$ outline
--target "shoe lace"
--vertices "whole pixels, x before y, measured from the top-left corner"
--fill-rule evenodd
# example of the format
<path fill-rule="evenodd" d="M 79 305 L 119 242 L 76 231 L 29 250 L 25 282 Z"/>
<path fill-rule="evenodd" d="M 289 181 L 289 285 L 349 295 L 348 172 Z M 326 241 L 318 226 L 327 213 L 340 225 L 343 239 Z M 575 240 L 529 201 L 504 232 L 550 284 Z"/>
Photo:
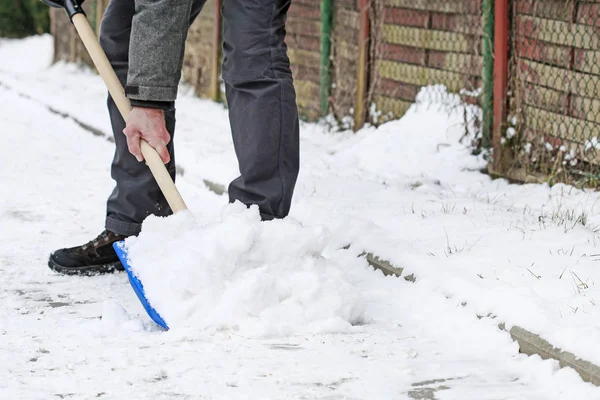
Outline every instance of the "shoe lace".
<path fill-rule="evenodd" d="M 109 232 L 108 230 L 104 230 L 103 232 L 98 235 L 98 236 L 82 246 L 82 250 L 86 250 L 91 247 L 94 248 L 97 246 L 100 240 L 108 237 Z"/>

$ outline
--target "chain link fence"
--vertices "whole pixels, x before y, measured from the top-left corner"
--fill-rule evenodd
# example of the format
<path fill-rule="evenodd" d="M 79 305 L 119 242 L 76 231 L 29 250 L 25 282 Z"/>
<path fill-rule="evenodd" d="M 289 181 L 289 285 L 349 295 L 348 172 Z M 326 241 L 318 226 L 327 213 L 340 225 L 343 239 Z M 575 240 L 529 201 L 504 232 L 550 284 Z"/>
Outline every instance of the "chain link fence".
<path fill-rule="evenodd" d="M 357 54 L 359 54 L 358 38 L 359 32 L 359 11 L 357 1 L 353 0 L 334 0 L 334 22 L 332 36 L 332 73 L 333 77 L 332 92 L 330 100 L 332 113 L 342 124 L 344 128 L 352 127 L 357 95 L 357 81 L 358 67 Z"/>
<path fill-rule="evenodd" d="M 447 0 L 437 1 L 415 0 L 374 0 L 373 9 L 373 45 L 371 75 L 371 89 L 370 99 L 376 106 L 378 115 L 371 115 L 372 119 L 377 117 L 377 123 L 402 116 L 414 102 L 418 93 L 424 86 L 437 85 L 437 88 L 428 91 L 427 101 L 443 104 L 447 93 L 460 94 L 465 103 L 477 106 L 481 104 L 482 74 L 483 63 L 482 46 L 483 31 L 482 22 L 482 0 Z"/>
<path fill-rule="evenodd" d="M 371 111 L 366 121 L 377 124 L 402 116 L 423 86 L 439 84 L 439 100 L 445 92 L 442 86 L 452 93 L 460 93 L 467 103 L 480 105 L 482 56 L 481 51 L 481 0 L 445 0 L 437 2 L 424 0 L 372 0 L 367 3 L 369 25 L 366 66 L 361 65 L 359 58 L 359 0 L 294 0 L 288 13 L 287 26 L 287 42 L 300 114 L 304 119 L 315 120 L 330 112 L 347 129 L 354 125 L 353 118 L 358 101 Z M 199 96 L 225 100 L 220 88 L 217 94 L 214 86 L 220 83 L 220 37 L 215 26 L 219 20 L 214 9 L 222 3 L 218 0 L 209 0 L 188 32 L 183 70 L 183 78 Z M 62 10 L 53 10 L 53 31 L 55 35 L 56 59 L 91 64 L 80 41 Z M 94 0 L 83 3 L 93 26 L 99 25 L 103 11 L 109 0 Z M 357 93 L 359 74 L 363 70 L 367 72 L 366 95 Z M 323 26 L 322 11 L 328 3 L 334 18 L 330 26 Z M 326 61 L 323 56 L 323 31 L 330 35 L 330 57 Z M 324 65 L 328 65 L 330 77 L 323 81 Z M 324 83 L 330 85 L 326 90 L 322 87 Z"/>
<path fill-rule="evenodd" d="M 600 26 L 599 3 L 574 0 L 517 0 L 512 2 L 511 47 L 509 65 L 508 117 L 502 133 L 503 168 L 508 174 L 521 180 L 544 179 L 598 186 L 600 159 L 600 37 L 598 30 Z"/>
<path fill-rule="evenodd" d="M 220 68 L 219 64 L 221 60 L 219 48 L 215 48 L 215 27 L 215 21 L 214 17 L 217 5 L 217 0 L 208 0 L 205 4 L 202 11 L 191 26 L 189 30 L 185 47 L 185 52 L 182 72 L 183 78 L 193 89 L 196 94 L 201 97 L 212 98 L 216 100 L 225 98 L 221 93 L 220 76 Z"/>
<path fill-rule="evenodd" d="M 300 115 L 306 120 L 315 120 L 321 115 L 320 106 L 320 59 L 321 19 L 320 0 L 293 0 L 289 12 L 286 27 L 287 33 L 286 40 L 297 97 L 297 101 Z"/>
<path fill-rule="evenodd" d="M 484 135 L 478 145 L 490 148 L 492 121 L 494 125 L 494 154 L 495 163 L 492 173 L 522 181 L 559 181 L 600 187 L 600 0 L 508 0 L 509 14 L 501 19 L 508 22 L 508 33 L 503 28 L 494 33 L 493 0 L 294 0 L 288 13 L 287 40 L 300 114 L 305 120 L 315 120 L 331 113 L 346 128 L 359 128 L 365 120 L 376 125 L 402 116 L 417 99 L 417 95 L 427 86 L 427 95 L 418 97 L 422 103 L 444 105 L 448 94 L 458 95 L 470 111 L 464 113 L 472 120 L 464 121 Z M 183 75 L 199 96 L 220 99 L 221 21 L 217 9 L 223 0 L 210 0 L 190 30 L 186 47 Z M 55 60 L 92 63 L 62 10 L 51 10 L 52 29 L 55 39 Z M 508 39 L 508 85 L 496 80 L 503 89 L 497 93 L 493 89 L 494 78 L 504 73 L 492 65 L 501 58 L 493 56 L 493 43 L 493 35 Z M 100 17 L 109 0 L 92 0 L 83 4 L 91 23 L 98 32 Z M 502 110 L 492 114 L 494 104 Z"/>

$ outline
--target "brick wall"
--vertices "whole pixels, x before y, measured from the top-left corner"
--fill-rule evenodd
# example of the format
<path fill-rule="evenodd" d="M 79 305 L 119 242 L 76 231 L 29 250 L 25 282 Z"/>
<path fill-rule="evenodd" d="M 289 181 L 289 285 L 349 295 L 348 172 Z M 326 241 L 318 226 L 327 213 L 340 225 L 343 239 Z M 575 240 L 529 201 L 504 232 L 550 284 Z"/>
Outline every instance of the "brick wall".
<path fill-rule="evenodd" d="M 294 0 L 288 12 L 286 41 L 293 74 L 299 112 L 302 117 L 309 120 L 315 120 L 320 114 L 320 37 L 321 23 L 320 0 Z"/>
<path fill-rule="evenodd" d="M 371 84 L 373 88 L 373 98 L 379 111 L 391 118 L 397 118 L 404 114 L 414 101 L 416 95 L 423 86 L 435 84 L 445 85 L 448 90 L 456 93 L 464 89 L 473 90 L 481 87 L 482 57 L 481 53 L 482 33 L 481 12 L 481 0 L 454 0 L 438 1 L 416 0 L 377 0 L 375 4 L 376 24 L 373 28 L 373 35 L 375 51 L 371 77 Z M 468 98 L 469 102 L 477 102 L 478 98 Z"/>
<path fill-rule="evenodd" d="M 516 0 L 513 8 L 514 18 L 513 30 L 514 50 L 512 57 L 513 71 L 510 85 L 515 88 L 515 99 L 511 102 L 510 113 L 516 117 L 518 129 L 525 141 L 542 150 L 530 154 L 537 163 L 543 157 L 556 161 L 556 156 L 575 162 L 572 158 L 587 163 L 598 164 L 600 160 L 600 146 L 595 145 L 600 137 L 600 42 L 600 19 L 598 2 L 551 0 Z"/>
<path fill-rule="evenodd" d="M 371 17 L 370 64 L 368 68 L 367 101 L 376 103 L 378 109 L 391 117 L 400 117 L 413 102 L 422 85 L 443 84 L 451 91 L 480 88 L 481 84 L 481 0 L 373 0 L 370 4 Z M 293 73 L 300 115 L 306 120 L 314 120 L 321 116 L 320 60 L 321 32 L 321 0 L 294 0 L 289 10 L 287 24 L 287 45 Z M 332 81 L 329 110 L 339 119 L 353 114 L 357 99 L 358 41 L 358 23 L 359 17 L 358 0 L 335 0 L 331 49 Z M 221 64 L 220 44 L 215 45 L 215 0 L 209 0 L 200 16 L 196 20 L 188 32 L 182 78 L 202 97 L 215 97 L 213 73 Z M 79 42 L 65 16 L 55 9 L 53 21 L 56 45 L 57 60 L 82 61 L 90 64 L 87 54 Z M 582 18 L 590 19 L 596 9 L 591 7 L 582 9 Z M 88 8 L 109 1 L 105 0 L 92 0 L 83 4 Z M 589 65 L 589 55 L 581 54 L 581 66 Z"/>
<path fill-rule="evenodd" d="M 359 54 L 358 39 L 358 24 L 359 16 L 357 0 L 334 0 L 334 23 L 332 35 L 332 52 L 333 70 L 332 72 L 333 84 L 331 99 L 331 108 L 334 115 L 339 119 L 353 115 L 356 100 L 357 90 L 357 55 Z"/>
<path fill-rule="evenodd" d="M 185 49 L 185 53 L 182 74 L 185 81 L 194 88 L 195 93 L 201 97 L 210 97 L 213 69 L 215 65 L 214 60 L 214 24 L 215 0 L 208 0 L 200 14 L 189 29 Z M 219 69 L 221 60 L 217 60 Z"/>

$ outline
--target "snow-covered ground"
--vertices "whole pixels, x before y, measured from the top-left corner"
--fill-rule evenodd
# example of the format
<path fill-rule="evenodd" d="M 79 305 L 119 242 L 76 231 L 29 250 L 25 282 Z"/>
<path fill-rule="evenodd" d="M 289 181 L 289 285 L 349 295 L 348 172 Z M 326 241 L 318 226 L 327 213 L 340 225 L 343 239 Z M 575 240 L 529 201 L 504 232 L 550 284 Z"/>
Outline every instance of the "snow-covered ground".
<path fill-rule="evenodd" d="M 108 170 L 113 151 L 103 83 L 95 74 L 71 65 L 48 66 L 53 51 L 49 36 L 0 42 L 0 130 L 4 148 L 0 163 L 0 399 L 47 399 L 51 398 L 154 399 L 197 398 L 234 399 L 600 399 L 600 389 L 582 381 L 572 369 L 559 369 L 557 362 L 521 355 L 507 333 L 496 328 L 500 321 L 539 333 L 553 344 L 598 364 L 600 332 L 598 248 L 600 221 L 596 216 L 600 195 L 565 186 L 511 185 L 478 172 L 486 165 L 459 142 L 464 133 L 460 108 L 449 114 L 434 107 L 413 107 L 403 119 L 356 133 L 329 133 L 323 124 L 302 124 L 302 169 L 289 221 L 260 225 L 250 211 L 242 212 L 205 186 L 205 179 L 225 185 L 238 173 L 224 107 L 191 97 L 183 87 L 178 105 L 177 162 L 181 167 L 177 183 L 194 216 L 194 222 L 152 219 L 145 227 L 148 237 L 139 239 L 140 260 L 155 274 L 162 265 L 167 283 L 175 271 L 186 279 L 170 285 L 172 296 L 162 296 L 162 307 L 176 323 L 170 331 L 162 332 L 148 319 L 123 274 L 90 278 L 57 276 L 46 267 L 47 255 L 56 248 L 84 243 L 103 230 L 105 200 L 113 187 Z M 371 270 L 359 255 L 364 250 L 375 253 L 416 276 L 415 284 Z M 150 263 L 159 231 L 183 227 L 200 239 L 197 245 L 172 233 L 164 240 L 181 250 Z M 205 271 L 185 257 L 186 249 L 206 265 Z"/>

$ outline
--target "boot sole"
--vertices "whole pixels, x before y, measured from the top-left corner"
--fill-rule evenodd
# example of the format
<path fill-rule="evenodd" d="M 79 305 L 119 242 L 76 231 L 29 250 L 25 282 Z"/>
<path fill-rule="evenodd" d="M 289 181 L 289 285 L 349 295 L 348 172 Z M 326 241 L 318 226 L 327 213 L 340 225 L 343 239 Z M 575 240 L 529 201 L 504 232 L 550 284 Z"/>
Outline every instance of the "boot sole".
<path fill-rule="evenodd" d="M 51 257 L 48 262 L 48 267 L 55 272 L 65 275 L 69 275 L 90 276 L 114 273 L 124 271 L 125 269 L 120 261 L 98 265 L 75 267 L 66 267 L 54 262 Z"/>

